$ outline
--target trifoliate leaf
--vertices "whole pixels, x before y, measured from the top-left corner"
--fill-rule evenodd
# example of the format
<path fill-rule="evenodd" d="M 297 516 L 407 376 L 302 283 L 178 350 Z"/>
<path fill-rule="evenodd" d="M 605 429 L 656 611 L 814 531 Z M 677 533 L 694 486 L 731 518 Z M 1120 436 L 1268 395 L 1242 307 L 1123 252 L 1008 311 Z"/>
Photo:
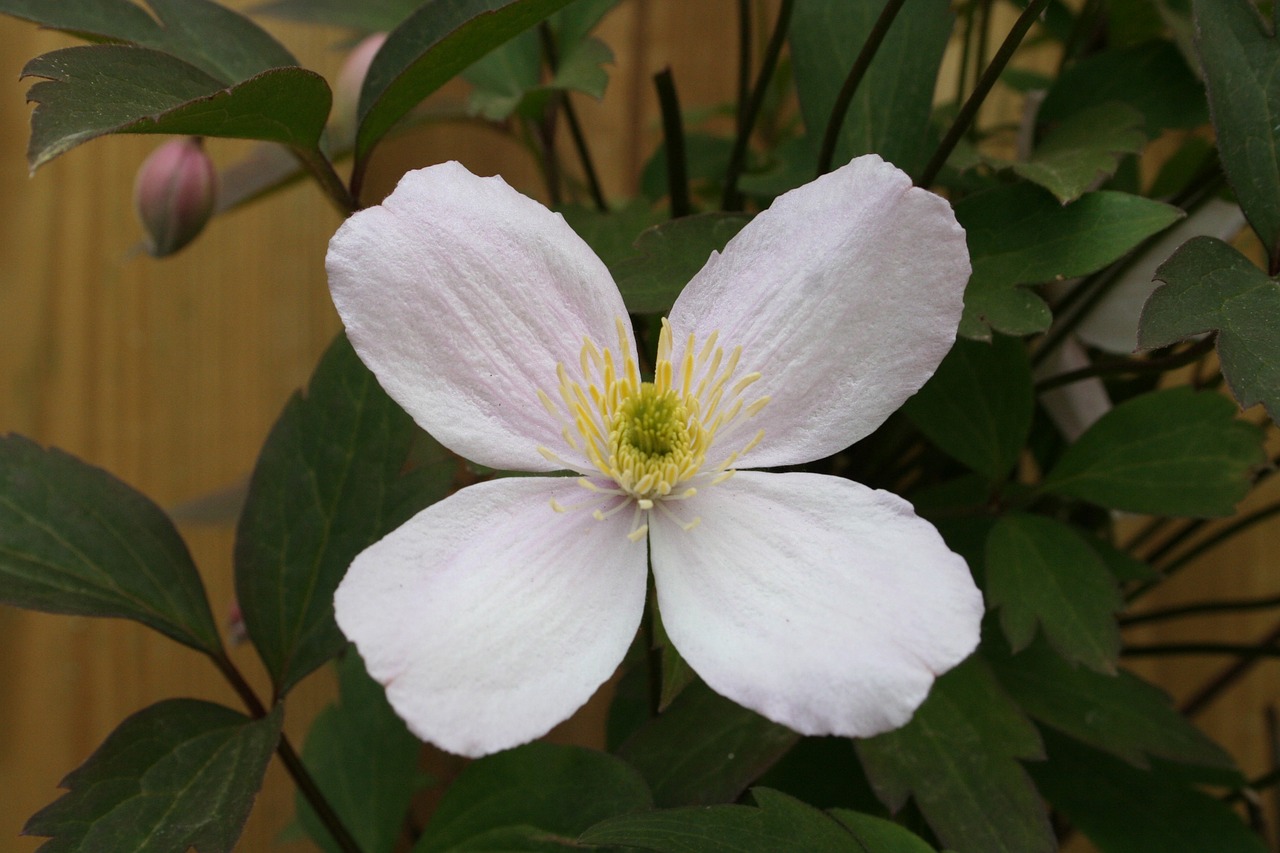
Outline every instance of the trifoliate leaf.
<path fill-rule="evenodd" d="M 965 227 L 973 270 L 966 292 L 960 334 L 967 338 L 990 339 L 991 329 L 1013 335 L 1023 335 L 1045 330 L 1052 319 L 1048 307 L 1040 297 L 1023 286 L 1085 275 L 1103 268 L 1183 216 L 1177 208 L 1136 196 L 1110 191 L 1088 193 L 1064 207 L 1049 193 L 1028 183 L 999 187 L 964 198 L 954 209 L 958 220 Z"/>
<path fill-rule="evenodd" d="M 1244 409 L 1261 402 L 1273 420 L 1280 420 L 1280 281 L 1268 277 L 1230 245 L 1210 237 L 1198 237 L 1187 242 L 1156 271 L 1157 278 L 1167 283 L 1154 292 L 1143 310 L 1139 327 L 1139 345 L 1144 348 L 1163 347 L 1196 334 L 1218 332 L 1216 346 L 1223 374 L 1233 395 Z"/>
<path fill-rule="evenodd" d="M 1243 782 L 1232 758 L 1173 707 L 1168 696 L 1158 688 L 1123 670 L 1112 676 L 1071 665 L 1040 641 L 1015 655 L 991 661 L 995 673 L 1012 698 L 1033 718 L 1093 747 L 1110 753 L 1139 768 L 1148 769 L 1152 756 L 1175 762 L 1221 771 L 1238 784 Z"/>
<path fill-rule="evenodd" d="M 623 743 L 616 753 L 641 773 L 648 783 L 658 806 L 669 806 L 720 803 L 734 800 L 798 740 L 799 735 L 719 696 L 699 681 L 687 686 L 664 713 L 644 724 Z"/>
<path fill-rule="evenodd" d="M 1104 853 L 1265 853 L 1267 847 L 1226 804 L 1162 772 L 1140 770 L 1118 759 L 1050 731 L 1044 732 L 1049 761 L 1029 768 L 1048 800 Z"/>
<path fill-rule="evenodd" d="M 333 619 L 333 592 L 356 555 L 406 519 L 410 513 L 445 495 L 452 478 L 452 465 L 423 466 L 403 477 L 401 471 L 417 432 L 412 420 L 388 397 L 343 336 L 338 338 L 325 354 L 311 379 L 306 396 L 294 395 L 270 433 L 255 468 L 246 504 L 238 526 L 235 556 L 237 594 L 248 631 L 280 695 L 346 645 Z"/>
<path fill-rule="evenodd" d="M 1101 672 L 1113 672 L 1121 641 L 1114 616 L 1122 604 L 1118 588 L 1104 561 L 1074 528 L 1047 517 L 1014 513 L 1001 517 L 990 532 L 986 548 L 986 594 L 988 607 L 999 608 L 1003 631 L 1015 653 L 1030 645 L 1038 625 L 1051 645 L 1068 660 Z"/>
<path fill-rule="evenodd" d="M 57 613 L 131 618 L 187 645 L 214 655 L 222 648 L 199 574 L 186 547 L 170 519 L 150 500 L 104 471 L 57 450 L 45 450 L 25 438 L 11 436 L 0 438 L 0 601 L 20 607 Z"/>
<path fill-rule="evenodd" d="M 1236 418 L 1236 406 L 1222 395 L 1181 387 L 1153 392 L 1129 400 L 1107 413 L 1063 453 L 1042 484 L 1044 490 L 1119 510 L 1167 515 L 1228 516 L 1251 487 L 1250 472 L 1265 461 L 1260 428 Z"/>
<path fill-rule="evenodd" d="M 543 850 L 559 841 L 568 846 L 585 829 L 614 816 L 649 811 L 653 804 L 644 781 L 636 771 L 614 756 L 586 749 L 545 743 L 534 743 L 477 760 L 469 765 L 447 790 L 413 853 L 442 853 L 460 850 Z"/>
<path fill-rule="evenodd" d="M 1222 167 L 1246 217 L 1259 236 L 1273 264 L 1280 262 L 1280 76 L 1280 42 L 1249 0 L 1194 0 L 1195 42 L 1204 73 Z"/>
<path fill-rule="evenodd" d="M 993 480 L 1000 480 L 1008 475 L 1020 453 L 1030 428 L 1034 404 L 1030 366 L 1021 340 L 996 335 L 992 343 L 959 339 L 929 381 L 903 408 L 903 412 L 933 444 L 967 466 Z"/>
<path fill-rule="evenodd" d="M 901 729 L 855 743 L 872 786 L 884 804 L 896 812 L 911 796 L 936 834 L 949 849 L 987 853 L 1050 853 L 1058 849 L 1046 810 L 1033 784 L 1018 759 L 1039 759 L 1043 754 L 1038 732 L 1003 691 L 981 659 L 973 658 L 937 679 L 930 694 L 909 723 Z"/>
<path fill-rule="evenodd" d="M 280 709 L 257 722 L 219 705 L 196 700 L 176 699 L 160 702 L 126 719 L 88 760 L 61 783 L 69 792 L 33 816 L 24 828 L 24 834 L 51 837 L 40 849 L 54 853 L 101 853 L 105 851 L 131 851 L 135 853 L 172 853 L 194 847 L 197 853 L 229 853 L 235 846 L 279 737 L 282 714 Z"/>

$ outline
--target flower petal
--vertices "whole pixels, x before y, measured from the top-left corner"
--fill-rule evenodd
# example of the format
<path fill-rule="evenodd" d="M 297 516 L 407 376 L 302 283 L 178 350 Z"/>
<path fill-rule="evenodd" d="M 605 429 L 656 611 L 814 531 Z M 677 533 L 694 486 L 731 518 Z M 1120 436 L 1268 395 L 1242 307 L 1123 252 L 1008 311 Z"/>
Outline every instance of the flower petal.
<path fill-rule="evenodd" d="M 556 365 L 563 362 L 571 377 L 580 378 L 579 359 L 584 336 L 604 347 L 617 342 L 616 318 L 626 318 L 625 306 L 605 266 L 559 215 L 510 188 L 500 177 L 478 178 L 455 162 L 407 173 L 383 204 L 352 215 L 332 239 L 326 261 L 333 298 L 354 347 L 390 395 L 441 443 L 467 458 L 491 467 L 540 471 L 559 469 L 536 451 L 539 444 L 550 447 L 581 470 L 592 470 L 582 453 L 573 453 L 560 437 L 561 421 L 543 408 L 537 388 L 557 399 Z"/>
<path fill-rule="evenodd" d="M 356 644 L 371 676 L 386 687 L 388 700 L 416 735 L 452 752 L 475 757 L 527 742 L 572 715 L 613 672 L 629 647 L 641 619 L 646 591 L 646 546 L 626 539 L 633 518 L 624 511 L 599 522 L 586 511 L 555 513 L 548 502 L 579 503 L 592 497 L 572 479 L 535 477 L 496 480 L 472 486 L 427 509 L 358 556 L 334 596 L 338 626 Z"/>
<path fill-rule="evenodd" d="M 911 186 L 909 176 L 874 155 L 868 155 L 776 199 L 695 276 L 672 308 L 673 363 L 679 364 L 690 332 L 700 342 L 716 330 L 724 350 L 742 346 L 741 372 L 759 372 L 762 378 L 749 388 L 750 400 L 767 395 L 771 400 L 758 416 L 736 420 L 717 436 L 717 444 L 732 452 L 763 428 L 762 442 L 737 461 L 742 468 L 802 463 L 831 454 L 872 432 L 930 377 L 954 341 L 970 266 L 963 232 L 945 199 Z"/>
<path fill-rule="evenodd" d="M 651 556 L 663 625 L 678 651 L 712 689 L 768 718 L 808 735 L 870 736 L 905 724 L 926 696 L 934 678 L 966 658 L 977 645 L 984 604 L 963 559 L 950 551 L 932 525 L 915 516 L 909 504 L 896 496 L 835 477 L 813 474 L 740 471 L 726 483 L 705 489 L 681 508 L 701 517 L 701 524 L 688 532 L 661 513 L 651 514 Z"/>

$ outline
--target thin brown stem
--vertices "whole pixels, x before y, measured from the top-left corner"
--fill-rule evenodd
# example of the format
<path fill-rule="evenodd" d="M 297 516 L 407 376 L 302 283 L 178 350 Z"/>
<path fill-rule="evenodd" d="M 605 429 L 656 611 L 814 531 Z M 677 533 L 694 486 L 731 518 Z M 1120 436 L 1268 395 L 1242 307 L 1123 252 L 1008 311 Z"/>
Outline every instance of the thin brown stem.
<path fill-rule="evenodd" d="M 343 853 L 362 853 L 362 850 L 313 779 L 283 731 L 277 744 L 276 752 L 295 783 L 333 839 Z M 250 685 L 224 651 L 220 650 L 217 654 L 210 655 L 213 662 L 239 696 L 255 719 L 266 717 L 268 711 Z"/>
<path fill-rule="evenodd" d="M 977 81 L 973 90 L 916 183 L 917 186 L 928 187 L 934 182 L 949 156 L 976 118 L 979 109 L 1028 31 L 1048 4 L 1048 0 L 1032 0 L 1015 23 L 988 66 Z"/>
<path fill-rule="evenodd" d="M 820 176 L 830 171 L 840 131 L 849 107 L 856 92 L 876 54 L 906 0 L 888 0 L 877 19 L 853 64 L 834 103 L 824 134 L 818 160 L 817 174 Z"/>

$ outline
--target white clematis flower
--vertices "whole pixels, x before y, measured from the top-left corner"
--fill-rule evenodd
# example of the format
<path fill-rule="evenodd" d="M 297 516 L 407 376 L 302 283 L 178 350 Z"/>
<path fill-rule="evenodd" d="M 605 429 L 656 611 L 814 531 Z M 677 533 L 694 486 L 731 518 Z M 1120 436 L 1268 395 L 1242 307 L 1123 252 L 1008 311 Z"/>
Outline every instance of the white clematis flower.
<path fill-rule="evenodd" d="M 495 178 L 477 178 L 455 162 L 409 173 L 382 205 L 354 214 L 333 238 L 327 259 L 332 295 L 356 350 L 391 396 L 443 445 L 481 465 L 534 472 L 573 471 L 580 475 L 498 479 L 469 487 L 427 509 L 357 557 L 335 595 L 336 620 L 415 734 L 457 754 L 482 755 L 533 740 L 573 713 L 614 672 L 632 641 L 643 614 L 650 563 L 666 633 L 685 659 L 713 690 L 801 733 L 868 736 L 903 725 L 923 701 L 935 677 L 964 659 L 977 645 L 983 603 L 964 562 L 901 498 L 832 476 L 739 470 L 808 462 L 834 453 L 870 433 L 926 381 L 953 343 L 969 268 L 964 236 L 946 201 L 912 186 L 905 173 L 869 155 L 781 197 L 740 232 L 687 286 L 664 323 L 653 381 L 642 380 L 625 307 L 606 267 L 560 217 Z"/>

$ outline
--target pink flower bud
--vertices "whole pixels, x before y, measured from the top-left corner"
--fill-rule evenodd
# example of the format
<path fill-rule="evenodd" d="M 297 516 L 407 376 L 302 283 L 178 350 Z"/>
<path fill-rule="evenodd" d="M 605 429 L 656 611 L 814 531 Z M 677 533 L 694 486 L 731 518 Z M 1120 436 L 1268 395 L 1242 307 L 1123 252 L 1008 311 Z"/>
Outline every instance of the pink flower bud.
<path fill-rule="evenodd" d="M 135 179 L 134 196 L 136 210 L 147 235 L 147 249 L 154 257 L 163 257 L 175 253 L 194 239 L 212 216 L 217 196 L 217 173 L 199 138 L 185 137 L 166 142 L 150 154 L 140 168 Z"/>
<path fill-rule="evenodd" d="M 386 39 L 387 33 L 374 33 L 362 40 L 348 55 L 334 83 L 333 100 L 330 122 L 332 134 L 337 142 L 345 142 L 354 139 L 360 91 L 372 61 Z"/>

